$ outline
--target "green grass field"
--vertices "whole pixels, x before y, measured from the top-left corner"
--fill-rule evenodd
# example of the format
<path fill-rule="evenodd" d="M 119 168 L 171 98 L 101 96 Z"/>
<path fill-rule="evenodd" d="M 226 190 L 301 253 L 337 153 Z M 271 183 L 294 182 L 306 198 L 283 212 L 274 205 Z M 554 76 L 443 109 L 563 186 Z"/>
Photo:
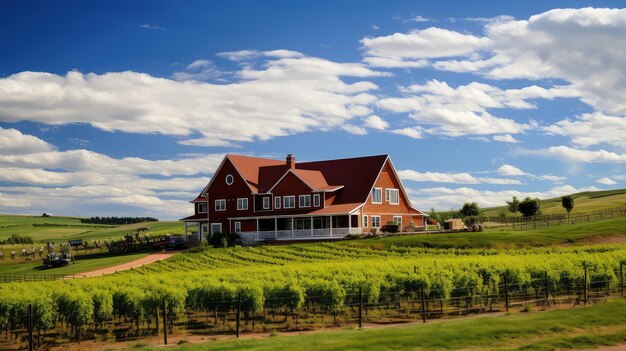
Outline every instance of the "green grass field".
<path fill-rule="evenodd" d="M 488 229 L 482 232 L 468 232 L 441 234 L 427 234 L 405 235 L 358 240 L 341 241 L 341 245 L 382 245 L 386 247 L 395 246 L 446 248 L 515 248 L 561 245 L 600 243 L 626 242 L 626 217 L 617 219 L 587 223 L 569 224 L 528 231 L 515 231 L 505 228 Z"/>
<path fill-rule="evenodd" d="M 345 330 L 301 335 L 222 340 L 198 345 L 182 345 L 171 349 L 176 351 L 243 350 L 316 350 L 449 350 L 453 349 L 478 350 L 544 350 L 592 348 L 626 343 L 626 300 L 622 299 L 607 303 L 576 309 L 542 312 L 520 313 L 495 317 L 482 317 L 397 327 L 356 330 Z M 162 348 L 142 348 L 142 350 L 157 350 Z"/>
<path fill-rule="evenodd" d="M 0 240 L 4 240 L 15 234 L 22 236 L 31 236 L 35 242 L 43 242 L 50 241 L 59 242 L 74 239 L 92 240 L 97 239 L 104 240 L 119 237 L 129 233 L 134 233 L 139 227 L 146 227 L 150 229 L 149 234 L 178 233 L 183 233 L 183 223 L 177 221 L 149 222 L 126 225 L 114 226 L 94 224 L 85 224 L 80 222 L 80 218 L 72 217 L 48 217 L 34 216 L 0 215 Z"/>
<path fill-rule="evenodd" d="M 581 212 L 589 212 L 608 208 L 612 208 L 626 205 L 626 189 L 616 189 L 612 190 L 589 192 L 584 192 L 572 194 L 575 200 L 575 206 L 571 214 Z M 544 215 L 555 214 L 564 214 L 567 212 L 562 208 L 561 201 L 561 197 L 551 199 L 541 200 L 541 210 Z M 496 217 L 505 212 L 507 216 L 511 214 L 505 206 L 506 204 L 500 207 L 486 208 L 481 212 L 481 216 Z"/>
<path fill-rule="evenodd" d="M 0 264 L 0 279 L 2 279 L 2 274 L 53 274 L 64 275 L 77 274 L 133 261 L 148 255 L 148 253 L 129 253 L 131 254 L 111 256 L 105 254 L 95 255 L 90 255 L 78 256 L 75 263 L 64 267 L 45 269 L 39 269 L 42 264 L 42 260 L 38 259 L 27 263 L 11 264 Z M 11 260 L 6 258 L 4 260 Z"/>

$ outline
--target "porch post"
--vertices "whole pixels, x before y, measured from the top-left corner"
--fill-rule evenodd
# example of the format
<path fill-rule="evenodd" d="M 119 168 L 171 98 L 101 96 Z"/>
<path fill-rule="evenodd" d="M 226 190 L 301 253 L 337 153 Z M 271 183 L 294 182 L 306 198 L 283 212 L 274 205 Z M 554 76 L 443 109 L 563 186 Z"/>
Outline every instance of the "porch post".
<path fill-rule="evenodd" d="M 257 217 L 256 222 L 256 236 L 258 240 L 259 238 L 259 220 Z"/>
<path fill-rule="evenodd" d="M 184 225 L 184 234 L 185 240 L 188 240 L 188 224 L 185 220 Z"/>
<path fill-rule="evenodd" d="M 274 229 L 275 235 L 276 240 L 277 238 L 277 217 L 275 217 L 275 231 Z"/>
<path fill-rule="evenodd" d="M 331 214 L 330 219 L 330 237 L 333 237 L 333 217 Z"/>
<path fill-rule="evenodd" d="M 349 214 L 348 213 L 349 225 L 348 229 L 348 234 L 350 234 L 351 230 L 351 216 L 353 215 Z"/>
<path fill-rule="evenodd" d="M 295 218 L 291 217 L 292 234 L 292 238 L 296 237 L 295 236 L 294 229 L 295 226 L 294 219 Z"/>
<path fill-rule="evenodd" d="M 310 220 L 310 228 L 311 238 L 313 235 L 313 218 L 311 215 Z"/>

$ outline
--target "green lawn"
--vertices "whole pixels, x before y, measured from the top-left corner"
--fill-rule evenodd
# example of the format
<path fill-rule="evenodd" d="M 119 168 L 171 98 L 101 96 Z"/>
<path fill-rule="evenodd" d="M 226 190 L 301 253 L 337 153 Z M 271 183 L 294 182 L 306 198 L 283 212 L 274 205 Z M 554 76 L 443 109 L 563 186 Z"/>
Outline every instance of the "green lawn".
<path fill-rule="evenodd" d="M 608 208 L 612 208 L 626 205 L 626 189 L 616 189 L 612 190 L 589 192 L 584 192 L 572 194 L 575 200 L 575 206 L 571 214 L 579 212 L 589 212 Z M 541 212 L 546 215 L 551 214 L 565 214 L 566 212 L 562 207 L 561 202 L 561 198 L 546 199 L 541 201 Z M 481 212 L 481 216 L 496 217 L 503 212 L 508 215 L 512 215 L 504 205 L 500 207 L 486 208 Z"/>
<path fill-rule="evenodd" d="M 358 240 L 343 241 L 339 244 L 348 245 L 383 245 L 388 248 L 393 245 L 398 246 L 445 248 L 515 248 L 570 244 L 576 243 L 585 244 L 594 241 L 610 240 L 619 238 L 626 241 L 626 217 L 617 219 L 587 223 L 582 223 L 571 225 L 563 225 L 528 231 L 514 231 L 507 228 L 489 229 L 482 232 L 468 232 L 444 234 L 422 234 L 386 237 Z"/>
<path fill-rule="evenodd" d="M 149 234 L 176 233 L 183 233 L 183 223 L 177 221 L 149 222 L 126 225 L 114 226 L 94 224 L 85 224 L 80 222 L 80 218 L 72 217 L 48 217 L 34 216 L 0 215 L 0 240 L 4 240 L 14 234 L 32 237 L 35 242 L 43 242 L 50 241 L 59 242 L 74 239 L 92 240 L 97 239 L 103 240 L 123 236 L 124 234 L 136 232 L 137 228 L 144 227 L 149 227 Z"/>
<path fill-rule="evenodd" d="M 277 336 L 258 339 L 250 338 L 236 340 L 232 339 L 197 345 L 182 345 L 171 349 L 179 351 L 226 350 L 315 350 L 448 350 L 452 349 L 495 350 L 546 350 L 592 348 L 626 343 L 626 299 L 619 300 L 583 308 L 543 312 L 520 313 L 495 317 L 481 317 L 396 327 L 358 330 L 348 330 L 288 336 Z M 156 350 L 162 348 L 144 348 L 141 350 Z"/>
<path fill-rule="evenodd" d="M 75 263 L 64 267 L 41 270 L 35 268 L 42 266 L 42 260 L 38 259 L 32 262 L 11 264 L 0 264 L 0 274 L 12 274 L 16 273 L 23 274 L 60 274 L 65 275 L 91 271 L 97 269 L 125 263 L 139 259 L 148 255 L 148 253 L 129 253 L 131 254 L 111 256 L 107 254 L 99 254 L 78 256 Z M 6 258 L 3 260 L 11 260 Z"/>

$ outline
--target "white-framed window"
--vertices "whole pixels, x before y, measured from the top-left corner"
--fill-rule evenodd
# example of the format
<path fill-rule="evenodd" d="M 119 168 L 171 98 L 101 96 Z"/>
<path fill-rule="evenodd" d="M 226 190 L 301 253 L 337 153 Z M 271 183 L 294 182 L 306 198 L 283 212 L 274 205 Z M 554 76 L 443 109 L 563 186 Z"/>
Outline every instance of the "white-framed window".
<path fill-rule="evenodd" d="M 395 205 L 399 204 L 399 190 L 394 188 L 389 188 L 385 189 L 385 200 L 391 204 Z"/>
<path fill-rule="evenodd" d="M 281 209 L 281 198 L 280 196 L 276 196 L 275 198 L 274 196 L 274 208 L 277 209 Z"/>
<path fill-rule="evenodd" d="M 402 216 L 393 216 L 393 221 L 397 223 L 398 225 L 399 230 L 402 230 Z"/>
<path fill-rule="evenodd" d="M 271 197 L 266 196 L 264 198 L 263 196 L 262 205 L 263 209 L 270 209 L 270 203 L 271 205 L 270 198 Z"/>
<path fill-rule="evenodd" d="M 226 209 L 226 200 L 224 199 L 216 199 L 215 202 L 215 211 L 225 211 Z"/>
<path fill-rule="evenodd" d="M 295 196 L 284 196 L 283 199 L 283 208 L 287 209 L 291 208 L 295 208 Z"/>
<path fill-rule="evenodd" d="M 363 217 L 363 227 L 368 227 L 368 217 L 369 216 L 365 215 Z"/>
<path fill-rule="evenodd" d="M 198 203 L 198 213 L 206 213 L 207 211 L 207 203 Z"/>
<path fill-rule="evenodd" d="M 382 202 L 382 188 L 374 188 L 372 189 L 371 198 L 371 202 L 374 204 L 381 204 Z"/>
<path fill-rule="evenodd" d="M 232 185 L 234 181 L 234 177 L 230 174 L 228 174 L 227 176 L 226 174 L 225 181 L 227 185 Z"/>
<path fill-rule="evenodd" d="M 320 207 L 320 194 L 314 194 L 313 197 L 313 206 L 316 207 Z"/>
<path fill-rule="evenodd" d="M 234 223 L 234 229 L 235 233 L 241 233 L 241 222 L 237 222 L 239 221 L 235 222 Z"/>
<path fill-rule="evenodd" d="M 372 228 L 380 228 L 380 216 L 371 216 L 371 222 Z"/>
<path fill-rule="evenodd" d="M 237 210 L 247 210 L 248 208 L 248 198 L 238 198 L 237 201 Z"/>
<path fill-rule="evenodd" d="M 311 196 L 309 195 L 299 195 L 299 207 L 301 208 L 310 207 L 311 205 Z"/>

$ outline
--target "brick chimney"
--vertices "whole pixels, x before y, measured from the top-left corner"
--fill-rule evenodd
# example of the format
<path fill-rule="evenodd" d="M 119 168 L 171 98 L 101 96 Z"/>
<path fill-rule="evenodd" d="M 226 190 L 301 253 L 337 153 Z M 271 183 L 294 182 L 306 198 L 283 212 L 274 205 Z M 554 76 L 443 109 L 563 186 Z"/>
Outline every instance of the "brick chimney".
<path fill-rule="evenodd" d="M 289 169 L 295 169 L 296 167 L 296 160 L 295 155 L 291 154 L 288 154 L 286 158 L 286 168 Z"/>

